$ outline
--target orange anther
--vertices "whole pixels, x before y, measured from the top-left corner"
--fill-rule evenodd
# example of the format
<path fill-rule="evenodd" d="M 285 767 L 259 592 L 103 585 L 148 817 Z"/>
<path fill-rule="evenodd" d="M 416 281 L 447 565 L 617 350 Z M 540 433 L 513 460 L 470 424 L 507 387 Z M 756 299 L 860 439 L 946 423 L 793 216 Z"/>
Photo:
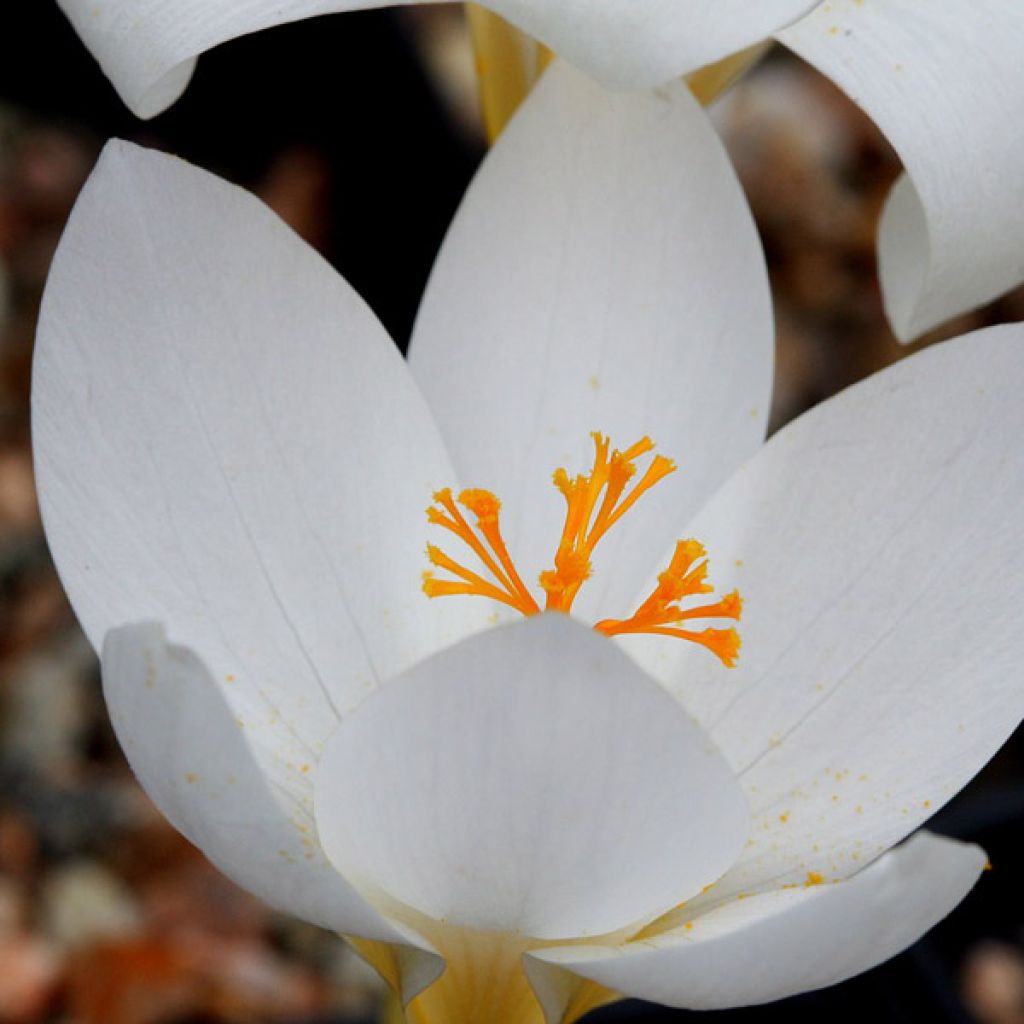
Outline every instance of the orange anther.
<path fill-rule="evenodd" d="M 566 516 L 552 567 L 539 575 L 539 583 L 546 596 L 546 610 L 569 612 L 579 590 L 592 573 L 592 555 L 602 536 L 634 506 L 640 497 L 677 467 L 670 459 L 655 454 L 640 479 L 629 487 L 637 471 L 636 460 L 654 450 L 654 443 L 646 436 L 623 451 L 612 450 L 608 438 L 594 432 L 595 455 L 590 473 L 571 477 L 563 467 L 554 471 L 553 482 L 566 501 Z M 424 573 L 423 590 L 429 596 L 473 595 L 489 597 L 530 616 L 541 610 L 515 568 L 500 530 L 500 501 L 489 490 L 471 489 L 461 492 L 457 501 L 476 518 L 476 532 L 459 510 L 449 488 L 434 494 L 435 505 L 427 509 L 428 520 L 456 535 L 470 547 L 493 578 L 493 582 L 459 564 L 434 545 L 427 545 L 429 562 L 457 578 L 439 581 L 430 570 Z M 735 663 L 741 641 L 735 628 L 706 628 L 697 632 L 681 628 L 680 624 L 695 619 L 739 619 L 743 606 L 739 595 L 735 590 L 714 602 L 683 607 L 682 600 L 714 591 L 707 581 L 706 549 L 696 540 L 678 540 L 668 568 L 660 574 L 654 590 L 629 619 L 604 619 L 593 628 L 609 636 L 627 633 L 649 633 L 686 639 L 705 647 L 731 668 Z"/>
<path fill-rule="evenodd" d="M 434 494 L 434 500 L 441 508 L 431 506 L 426 511 L 429 522 L 447 529 L 466 543 L 477 556 L 494 578 L 496 584 L 490 582 L 456 562 L 434 545 L 427 545 L 427 555 L 432 564 L 457 576 L 463 582 L 437 580 L 429 570 L 423 577 L 423 589 L 428 597 L 459 595 L 474 595 L 488 597 L 506 604 L 526 615 L 536 614 L 540 609 L 521 581 L 509 556 L 501 535 L 499 522 L 500 502 L 492 493 L 484 490 L 466 490 L 459 495 L 459 502 L 476 516 L 478 528 L 484 539 L 478 537 L 457 507 L 450 490 L 446 488 Z"/>

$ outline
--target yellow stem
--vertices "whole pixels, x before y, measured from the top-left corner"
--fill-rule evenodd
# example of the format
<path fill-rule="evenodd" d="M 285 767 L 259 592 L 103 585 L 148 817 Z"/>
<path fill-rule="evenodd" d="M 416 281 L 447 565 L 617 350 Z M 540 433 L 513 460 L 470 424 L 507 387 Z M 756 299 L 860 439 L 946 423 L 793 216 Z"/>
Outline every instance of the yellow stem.
<path fill-rule="evenodd" d="M 686 81 L 694 95 L 702 105 L 707 106 L 733 85 L 768 52 L 772 44 L 772 40 L 765 40 L 714 63 L 698 69 L 687 76 Z"/>
<path fill-rule="evenodd" d="M 540 76 L 553 56 L 547 48 L 497 15 L 473 3 L 466 3 L 466 14 L 476 57 L 476 65 L 485 131 L 490 142 L 495 140 Z"/>

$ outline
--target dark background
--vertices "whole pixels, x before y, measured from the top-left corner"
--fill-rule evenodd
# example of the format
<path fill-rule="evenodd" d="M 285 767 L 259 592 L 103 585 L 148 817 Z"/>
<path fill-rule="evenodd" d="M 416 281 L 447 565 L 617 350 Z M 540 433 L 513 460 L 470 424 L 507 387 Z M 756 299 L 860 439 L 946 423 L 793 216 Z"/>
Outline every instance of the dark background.
<path fill-rule="evenodd" d="M 7 14 L 0 34 L 0 304 L 0 1021 L 105 1024 L 268 1021 L 349 1022 L 374 1019 L 380 990 L 334 937 L 272 914 L 227 883 L 165 825 L 134 785 L 105 719 L 93 656 L 78 633 L 49 563 L 32 492 L 27 400 L 34 321 L 50 255 L 77 191 L 105 139 L 116 135 L 173 152 L 258 192 L 353 283 L 403 348 L 437 245 L 484 148 L 480 134 L 455 117 L 421 57 L 431 47 L 459 45 L 456 9 L 354 13 L 292 25 L 225 45 L 205 57 L 183 101 L 152 122 L 139 122 L 127 111 L 50 0 L 28 0 Z M 878 210 L 899 165 L 871 124 L 829 85 L 791 58 L 775 53 L 715 111 L 762 230 L 775 293 L 780 346 L 774 425 L 902 355 L 880 313 L 872 244 Z M 879 1021 L 1024 1022 L 1020 821 L 1024 802 L 1019 744 L 1015 743 L 931 824 L 938 831 L 984 844 L 995 866 L 954 914 L 906 954 L 843 986 L 765 1007 L 713 1014 L 721 1022 Z M 991 322 L 1024 318 L 1024 294 L 1019 292 L 928 337 L 921 344 Z M 593 1021 L 685 1021 L 693 1015 L 624 1002 L 592 1016 Z"/>

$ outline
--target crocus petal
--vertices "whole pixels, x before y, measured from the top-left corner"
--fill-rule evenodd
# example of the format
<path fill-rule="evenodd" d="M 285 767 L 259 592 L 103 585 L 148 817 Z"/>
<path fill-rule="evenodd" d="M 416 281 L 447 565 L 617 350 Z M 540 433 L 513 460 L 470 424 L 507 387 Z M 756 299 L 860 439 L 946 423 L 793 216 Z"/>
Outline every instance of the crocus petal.
<path fill-rule="evenodd" d="M 743 798 L 722 758 L 677 703 L 605 638 L 559 614 L 547 614 L 480 634 L 431 658 L 377 691 L 341 724 L 327 746 L 316 781 L 316 814 L 325 851 L 348 879 L 445 924 L 542 938 L 603 933 L 650 917 L 701 890 L 731 863 L 748 833 Z"/>
<path fill-rule="evenodd" d="M 885 3 L 833 0 L 779 35 L 781 41 L 832 79 L 875 120 L 897 150 L 907 170 L 888 198 L 879 231 L 880 276 L 888 315 L 899 338 L 909 340 L 949 318 L 993 298 L 1024 280 L 1024 135 L 1015 129 L 1024 108 L 1024 6 L 997 0 L 889 0 Z"/>
<path fill-rule="evenodd" d="M 128 107 L 140 118 L 152 118 L 174 103 L 186 89 L 200 53 L 231 39 L 264 29 L 315 16 L 387 5 L 388 0 L 203 0 L 57 0 L 59 4 Z"/>
<path fill-rule="evenodd" d="M 707 544 L 723 586 L 737 585 L 745 600 L 739 666 L 727 673 L 694 646 L 653 637 L 630 644 L 634 654 L 676 693 L 722 748 L 748 793 L 755 818 L 751 844 L 720 886 L 738 892 L 772 883 L 802 882 L 809 871 L 831 879 L 847 875 L 907 834 L 965 784 L 1012 732 L 1024 711 L 1019 672 L 1024 623 L 1019 584 L 1024 577 L 1024 521 L 1017 513 L 1024 496 L 1020 438 L 1024 430 L 1024 325 L 984 330 L 918 353 L 824 403 L 777 434 L 711 501 L 691 528 Z"/>
<path fill-rule="evenodd" d="M 620 87 L 646 87 L 707 64 L 754 43 L 802 15 L 813 6 L 812 0 L 760 0 L 754 11 L 745 0 L 593 0 L 553 3 L 548 0 L 495 0 L 486 5 L 609 85 Z M 390 0 L 57 0 L 126 103 L 140 117 L 153 117 L 175 102 L 187 86 L 199 54 L 229 39 L 313 16 L 385 6 Z M 393 0 L 410 5 L 424 0 Z"/>
<path fill-rule="evenodd" d="M 162 627 L 143 623 L 108 632 L 103 649 L 103 686 L 112 721 L 134 772 L 164 816 L 232 879 L 274 907 L 336 931 L 352 932 L 385 941 L 407 942 L 405 935 L 383 918 L 337 873 L 320 848 L 309 804 L 292 798 L 291 789 L 265 774 L 206 667 L 192 651 L 167 644 Z M 421 950 L 414 955 L 436 961 L 438 957 Z"/>
<path fill-rule="evenodd" d="M 528 582 L 551 564 L 565 509 L 550 475 L 560 465 L 572 473 L 588 469 L 594 456 L 589 433 L 600 430 L 623 448 L 648 433 L 681 469 L 647 495 L 600 544 L 593 578 L 583 589 L 578 607 L 583 616 L 620 616 L 672 538 L 662 528 L 695 512 L 720 482 L 762 443 L 771 387 L 772 321 L 763 257 L 746 204 L 719 141 L 692 97 L 679 82 L 655 94 L 611 96 L 564 64 L 552 67 L 495 146 L 470 188 L 440 251 L 416 325 L 409 358 L 464 481 L 498 494 L 512 554 Z"/>
<path fill-rule="evenodd" d="M 489 0 L 487 5 L 611 89 L 641 89 L 654 86 L 718 60 L 758 42 L 806 13 L 818 0 L 759 0 L 754 6 L 745 0 L 559 0 Z"/>
<path fill-rule="evenodd" d="M 610 950 L 597 947 L 558 947 L 529 955 L 529 959 L 563 967 L 626 994 L 673 1006 L 704 1010 L 762 1003 L 834 984 L 878 965 L 904 949 L 946 916 L 971 889 L 985 865 L 985 854 L 979 847 L 923 834 L 886 855 L 848 881 L 830 885 L 772 891 L 744 900 L 734 900 L 677 931 Z M 543 974 L 532 968 L 531 977 L 543 988 Z"/>
<path fill-rule="evenodd" d="M 298 744 L 313 758 L 341 712 L 357 703 L 373 685 L 460 634 L 475 609 L 428 601 L 420 591 L 426 503 L 452 471 L 434 425 L 397 352 L 361 301 L 330 268 L 253 197 L 177 160 L 120 143 L 108 147 L 77 205 L 53 263 L 40 323 L 34 379 L 34 434 L 40 494 L 49 543 L 78 617 L 96 648 L 107 629 L 142 618 L 163 622 L 174 640 L 200 653 L 235 711 L 262 731 L 261 742 L 289 750 Z"/>

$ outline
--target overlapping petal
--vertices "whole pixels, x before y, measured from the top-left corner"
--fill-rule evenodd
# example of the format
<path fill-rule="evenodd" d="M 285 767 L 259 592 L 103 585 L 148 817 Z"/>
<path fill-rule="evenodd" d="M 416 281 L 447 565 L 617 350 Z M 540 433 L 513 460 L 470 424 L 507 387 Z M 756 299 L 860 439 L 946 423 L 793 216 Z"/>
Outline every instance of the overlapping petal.
<path fill-rule="evenodd" d="M 492 0 L 485 4 L 611 87 L 647 87 L 707 64 L 754 43 L 813 8 L 815 0 L 760 0 L 755 9 L 743 0 Z M 152 117 L 176 101 L 187 86 L 199 54 L 230 39 L 264 29 L 320 15 L 385 6 L 390 0 L 57 0 L 128 106 L 140 117 Z M 417 3 L 423 0 L 394 0 L 399 3 Z"/>
<path fill-rule="evenodd" d="M 748 821 L 743 797 L 723 759 L 676 702 L 603 637 L 562 615 L 548 614 L 486 632 L 437 655 L 380 689 L 338 728 L 327 747 L 316 782 L 316 813 L 326 852 L 346 877 L 447 925 L 547 939 L 605 933 L 657 915 L 715 880 L 735 858 L 747 835 Z"/>
<path fill-rule="evenodd" d="M 772 321 L 764 263 L 747 205 L 718 139 L 695 101 L 679 82 L 655 94 L 611 96 L 562 63 L 549 70 L 478 172 L 445 241 L 423 300 L 410 352 L 411 367 L 434 410 L 463 482 L 493 490 L 503 502 L 503 519 L 512 552 L 529 583 L 551 563 L 565 510 L 550 474 L 559 465 L 574 473 L 588 468 L 592 458 L 590 431 L 602 431 L 623 448 L 647 432 L 681 468 L 630 513 L 630 528 L 611 532 L 598 552 L 594 577 L 580 594 L 580 615 L 621 615 L 671 538 L 664 525 L 694 513 L 720 482 L 762 443 L 772 380 Z"/>
<path fill-rule="evenodd" d="M 761 1003 L 834 984 L 879 964 L 907 947 L 950 912 L 972 887 L 985 865 L 985 854 L 978 847 L 922 834 L 885 856 L 848 881 L 830 885 L 772 891 L 744 900 L 734 900 L 676 931 L 614 949 L 594 947 L 556 948 L 529 955 L 544 964 L 563 967 L 626 994 L 673 1006 L 704 1010 Z M 556 995 L 560 989 L 535 966 L 530 973 L 539 989 Z M 549 1020 L 558 1020 L 555 999 L 548 999 Z"/>
<path fill-rule="evenodd" d="M 860 0 L 832 0 L 779 34 L 779 40 L 831 78 L 876 121 L 896 149 L 907 169 L 888 199 L 878 234 L 880 273 L 888 315 L 899 338 L 909 340 L 953 316 L 998 296 L 1024 280 L 1024 135 L 1016 129 L 1024 103 L 1024 7 L 999 0 L 888 0 L 884 3 L 864 3 Z"/>
<path fill-rule="evenodd" d="M 108 632 L 103 653 L 103 691 L 117 735 L 137 777 L 163 814 L 231 878 L 273 906 L 330 929 L 354 932 L 385 941 L 403 942 L 406 937 L 384 919 L 337 873 L 320 848 L 309 800 L 299 798 L 293 788 L 265 774 L 248 741 L 261 742 L 259 730 L 246 730 L 234 717 L 208 670 L 191 650 L 168 645 L 161 627 L 151 624 L 122 627 Z"/>
<path fill-rule="evenodd" d="M 354 705 L 378 679 L 392 676 L 444 642 L 459 638 L 473 609 L 426 602 L 417 588 L 423 561 L 423 506 L 452 472 L 437 431 L 395 348 L 362 302 L 329 267 L 252 196 L 173 158 L 116 143 L 109 146 L 77 205 L 55 260 L 40 321 L 34 381 L 35 450 L 50 547 L 81 621 L 97 647 L 106 629 L 141 617 L 163 622 L 175 640 L 197 651 L 220 681 L 235 676 L 237 689 L 266 698 L 310 744 L 325 738 L 339 712 Z"/>
<path fill-rule="evenodd" d="M 763 39 L 811 10 L 819 0 L 759 0 L 756 5 L 740 0 L 540 0 L 489 0 L 488 5 L 607 87 L 617 90 L 649 88 L 728 56 Z"/>
<path fill-rule="evenodd" d="M 752 843 L 721 886 L 731 892 L 802 880 L 809 870 L 828 878 L 845 877 L 911 831 L 965 784 L 1005 740 L 1024 713 L 1018 663 L 1024 637 L 1018 590 L 1024 574 L 1024 523 L 1014 512 L 1024 496 L 1024 467 L 1018 453 L 1024 422 L 1024 325 L 991 328 L 927 350 L 830 399 L 780 432 L 710 502 L 690 528 L 714 551 L 722 585 L 738 585 L 745 599 L 741 664 L 724 676 L 682 645 L 635 637 L 628 644 L 644 665 L 672 688 L 722 748 L 748 793 L 755 818 Z"/>
<path fill-rule="evenodd" d="M 159 621 L 206 665 L 149 637 L 112 640 L 105 673 L 108 699 L 136 771 L 172 820 L 231 875 L 275 905 L 340 928 L 355 894 L 330 890 L 312 816 L 312 774 L 339 713 L 356 705 L 375 684 L 464 632 L 477 609 L 431 606 L 418 594 L 424 501 L 451 470 L 432 422 L 392 345 L 357 297 L 308 249 L 250 196 L 171 158 L 116 144 L 108 149 L 78 204 L 53 264 L 39 330 L 34 381 L 34 437 L 41 502 L 51 550 L 80 620 L 97 649 L 109 630 L 144 617 Z M 143 658 L 152 657 L 157 687 L 146 688 Z M 176 734 L 176 747 L 160 741 L 164 729 Z M 351 927 L 375 919 L 361 910 Z"/>

